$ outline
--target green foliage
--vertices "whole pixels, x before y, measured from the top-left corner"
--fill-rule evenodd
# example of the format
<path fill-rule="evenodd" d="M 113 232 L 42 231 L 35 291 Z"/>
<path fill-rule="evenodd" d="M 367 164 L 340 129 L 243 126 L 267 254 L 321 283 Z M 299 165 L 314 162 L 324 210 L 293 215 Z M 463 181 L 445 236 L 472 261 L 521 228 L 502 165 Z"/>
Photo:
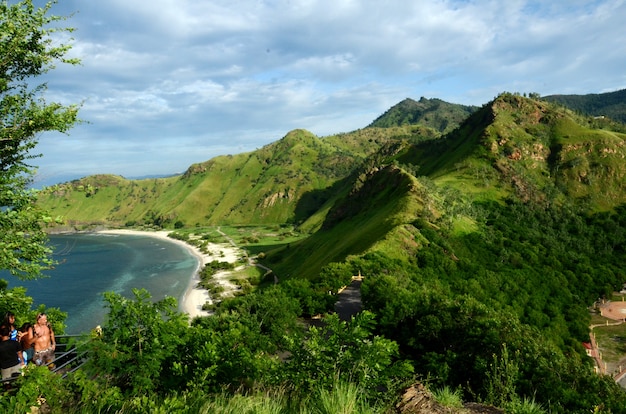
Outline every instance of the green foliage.
<path fill-rule="evenodd" d="M 199 274 L 200 280 L 200 285 L 213 291 L 213 293 L 217 293 L 218 285 L 217 287 L 212 278 L 215 274 L 221 271 L 226 271 L 234 269 L 235 265 L 232 263 L 214 260 L 211 262 L 206 264 L 202 269 Z"/>
<path fill-rule="evenodd" d="M 18 327 L 27 322 L 35 323 L 37 314 L 42 313 L 47 313 L 48 320 L 56 334 L 63 334 L 65 329 L 65 319 L 68 317 L 66 313 L 57 308 L 48 308 L 42 304 L 34 310 L 31 307 L 33 303 L 33 298 L 27 295 L 26 289 L 20 286 L 12 288 L 8 288 L 8 284 L 4 280 L 0 279 L 0 315 L 4 315 L 8 312 L 12 312 L 16 318 L 16 326 Z"/>
<path fill-rule="evenodd" d="M 124 404 L 124 397 L 119 388 L 110 384 L 106 384 L 105 386 L 96 380 L 90 378 L 84 370 L 77 370 L 64 378 L 63 386 L 68 390 L 68 401 L 62 405 L 63 413 L 80 412 L 88 413 L 103 412 L 115 412 L 121 409 Z"/>
<path fill-rule="evenodd" d="M 38 367 L 30 364 L 25 370 L 23 375 L 12 383 L 13 389 L 7 389 L 1 393 L 0 404 L 0 410 L 4 413 L 21 413 L 42 412 L 54 414 L 107 412 L 112 412 L 121 408 L 124 404 L 121 394 L 117 388 L 110 386 L 104 387 L 92 379 L 87 377 L 83 371 L 79 370 L 64 377 L 56 373 L 51 372 L 47 367 Z"/>
<path fill-rule="evenodd" d="M 300 311 L 296 301 L 288 297 L 277 286 L 259 292 L 222 301 L 216 309 L 214 315 L 208 318 L 196 318 L 188 332 L 186 343 L 180 351 L 179 363 L 181 371 L 192 388 L 199 387 L 216 391 L 226 386 L 236 389 L 242 387 L 253 388 L 258 384 L 275 382 L 280 363 L 273 354 L 285 348 L 285 337 L 294 334 L 299 330 L 296 318 Z"/>
<path fill-rule="evenodd" d="M 352 267 L 348 264 L 338 263 L 330 263 L 322 268 L 318 277 L 314 280 L 315 284 L 325 289 L 330 290 L 336 293 L 340 288 L 349 285 L 354 274 Z"/>
<path fill-rule="evenodd" d="M 367 394 L 363 388 L 353 383 L 347 382 L 337 381 L 330 389 L 320 386 L 316 393 L 306 404 L 310 413 L 321 414 L 373 414 L 375 411 L 364 397 Z"/>
<path fill-rule="evenodd" d="M 331 311 L 336 300 L 336 297 L 328 293 L 330 289 L 325 287 L 319 288 L 314 287 L 312 282 L 306 279 L 301 279 L 293 278 L 281 283 L 280 286 L 282 290 L 286 292 L 289 297 L 298 301 L 302 316 L 309 317 Z"/>
<path fill-rule="evenodd" d="M 219 395 L 204 404 L 199 412 L 209 414 L 285 414 L 289 411 L 286 396 L 277 393 L 275 394 L 270 393 L 264 394 L 260 393 L 248 396 L 242 395 Z"/>
<path fill-rule="evenodd" d="M 350 383 L 337 383 L 335 387 L 331 390 L 320 388 L 308 395 L 301 397 L 288 394 L 285 390 L 280 388 L 250 393 L 235 393 L 219 392 L 211 395 L 201 391 L 193 391 L 180 394 L 147 396 L 140 396 L 99 408 L 96 404 L 92 406 L 84 405 L 82 409 L 70 408 L 64 413 L 85 413 L 98 412 L 139 413 L 210 414 L 340 414 L 358 414 L 381 413 L 385 412 L 383 408 L 373 407 L 363 398 L 361 390 L 357 385 Z"/>
<path fill-rule="evenodd" d="M 27 161 L 33 157 L 32 152 L 37 143 L 39 133 L 46 131 L 67 132 L 77 120 L 77 107 L 45 102 L 43 98 L 47 84 L 34 85 L 37 78 L 52 69 L 59 62 L 76 64 L 77 61 L 64 58 L 70 46 L 51 41 L 54 32 L 72 32 L 66 28 L 51 28 L 65 18 L 49 15 L 53 2 L 47 3 L 44 7 L 35 8 L 31 0 L 10 3 L 4 0 L 0 4 L 0 57 L 0 161 L 0 269 L 6 269 L 19 278 L 34 278 L 53 264 L 49 256 L 52 250 L 46 245 L 47 238 L 43 228 L 52 219 L 35 204 L 37 194 L 28 188 L 33 172 Z"/>
<path fill-rule="evenodd" d="M 226 262 L 222 262 L 217 260 L 213 260 L 205 265 L 201 272 L 201 276 L 205 276 L 210 277 L 215 273 L 221 271 L 227 270 L 231 270 L 235 267 L 233 263 Z"/>
<path fill-rule="evenodd" d="M 362 286 L 363 305 L 377 314 L 382 334 L 398 342 L 404 357 L 416 359 L 416 367 L 421 374 L 431 376 L 436 385 L 465 386 L 465 393 L 501 404 L 529 396 L 555 412 L 581 412 L 600 403 L 597 394 L 610 395 L 611 407 L 618 407 L 621 399 L 617 386 L 608 386 L 589 367 L 590 362 L 582 351 L 579 343 L 588 339 L 589 316 L 586 306 L 600 296 L 608 294 L 623 283 L 622 264 L 626 253 L 621 247 L 626 240 L 624 207 L 617 208 L 615 213 L 586 216 L 578 209 L 565 206 L 542 207 L 510 201 L 505 206 L 496 203 L 474 207 L 485 208 L 477 231 L 470 233 L 453 233 L 441 218 L 434 226 L 417 220 L 416 248 L 413 261 L 394 260 L 380 253 L 370 253 L 355 261 L 366 277 Z"/>
<path fill-rule="evenodd" d="M 2 317 L 9 311 L 15 314 L 16 318 L 16 325 L 21 325 L 22 323 L 31 321 L 30 315 L 29 315 L 33 301 L 33 299 L 26 295 L 26 289 L 22 287 L 17 287 L 9 289 L 5 281 L 0 279 L 0 283 L 3 281 L 5 286 L 0 286 L 0 312 Z"/>
<path fill-rule="evenodd" d="M 336 314 L 330 315 L 323 319 L 324 323 L 321 328 L 311 326 L 304 340 L 292 337 L 287 349 L 292 354 L 283 370 L 284 380 L 292 387 L 306 393 L 318 387 L 330 388 L 338 381 L 353 382 L 361 387 L 363 394 L 369 399 L 384 398 L 386 390 L 395 389 L 398 382 L 407 380 L 413 374 L 409 364 L 398 360 L 398 347 L 396 343 L 383 337 L 373 335 L 374 315 L 368 312 L 364 312 L 354 317 L 350 322 L 341 321 Z"/>
<path fill-rule="evenodd" d="M 433 397 L 437 402 L 446 407 L 455 408 L 461 408 L 463 405 L 462 394 L 462 390 L 459 388 L 453 389 L 448 386 L 442 386 L 444 387 L 432 390 Z"/>
<path fill-rule="evenodd" d="M 595 116 L 608 117 L 620 122 L 626 123 L 626 90 L 621 90 L 617 91 L 598 94 L 576 95 L 552 95 L 542 98 L 552 102 L 557 102 L 573 110 L 586 114 Z"/>
<path fill-rule="evenodd" d="M 236 318 L 238 322 L 245 325 L 259 336 L 263 343 L 260 347 L 263 351 L 272 352 L 281 349 L 285 342 L 285 336 L 298 330 L 296 318 L 300 315 L 301 309 L 297 301 L 293 298 L 287 295 L 285 291 L 278 286 L 272 286 L 256 293 L 230 299 L 222 302 L 216 312 L 216 316 L 227 316 Z M 211 320 L 205 323 L 211 324 Z"/>
<path fill-rule="evenodd" d="M 147 392 L 168 389 L 185 379 L 180 377 L 180 366 L 178 354 L 184 342 L 188 320 L 187 316 L 177 312 L 177 304 L 174 298 L 168 297 L 155 303 L 151 302 L 149 293 L 145 290 L 133 289 L 134 300 L 125 298 L 112 292 L 105 292 L 104 298 L 109 311 L 101 338 L 90 343 L 91 356 L 88 368 L 93 372 L 111 379 L 110 384 L 119 388 L 126 394 L 135 395 Z"/>
<path fill-rule="evenodd" d="M 0 399 L 0 411 L 8 413 L 16 413 L 31 412 L 31 407 L 49 406 L 60 407 L 65 406 L 70 398 L 70 394 L 65 388 L 61 377 L 50 372 L 48 368 L 28 365 L 25 375 L 17 379 L 15 384 L 17 391 L 12 396 L 11 394 L 3 395 Z"/>
<path fill-rule="evenodd" d="M 408 98 L 391 108 L 373 122 L 370 127 L 385 127 L 398 126 L 408 124 L 413 125 L 418 124 L 430 127 L 442 134 L 448 133 L 457 127 L 462 122 L 473 112 L 478 108 L 474 107 L 448 103 L 438 99 L 427 99 L 423 97 L 417 102 Z"/>
<path fill-rule="evenodd" d="M 500 355 L 493 355 L 493 360 L 486 373 L 487 378 L 486 385 L 486 392 L 485 401 L 496 406 L 503 407 L 512 402 L 517 400 L 516 384 L 518 380 L 519 372 L 519 367 L 516 361 L 520 358 L 511 358 L 506 344 L 503 344 Z"/>
<path fill-rule="evenodd" d="M 525 398 L 508 403 L 504 406 L 507 414 L 544 414 L 547 412 L 543 409 L 542 405 L 534 401 L 534 399 L 525 397 Z"/>

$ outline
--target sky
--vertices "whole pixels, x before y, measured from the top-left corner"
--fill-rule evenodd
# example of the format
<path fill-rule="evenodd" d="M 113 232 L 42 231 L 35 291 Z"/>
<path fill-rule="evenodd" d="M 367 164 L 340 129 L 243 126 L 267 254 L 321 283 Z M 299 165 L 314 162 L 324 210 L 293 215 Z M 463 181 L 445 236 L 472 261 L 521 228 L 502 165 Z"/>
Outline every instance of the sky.
<path fill-rule="evenodd" d="M 541 95 L 603 93 L 626 88 L 626 0 L 581 1 L 459 0 L 60 0 L 52 7 L 51 14 L 69 16 L 65 23 L 77 30 L 64 40 L 73 46 L 69 56 L 81 58 L 81 66 L 60 65 L 43 78 L 48 85 L 46 101 L 82 105 L 79 115 L 83 122 L 65 134 L 42 133 L 35 151 L 43 155 L 31 163 L 38 168 L 35 184 L 46 185 L 94 174 L 117 174 L 128 178 L 183 173 L 191 164 L 206 161 L 216 156 L 249 152 L 282 138 L 292 129 L 303 128 L 321 137 L 362 128 L 403 99 L 437 98 L 459 104 L 482 105 L 503 92 L 535 92 Z"/>

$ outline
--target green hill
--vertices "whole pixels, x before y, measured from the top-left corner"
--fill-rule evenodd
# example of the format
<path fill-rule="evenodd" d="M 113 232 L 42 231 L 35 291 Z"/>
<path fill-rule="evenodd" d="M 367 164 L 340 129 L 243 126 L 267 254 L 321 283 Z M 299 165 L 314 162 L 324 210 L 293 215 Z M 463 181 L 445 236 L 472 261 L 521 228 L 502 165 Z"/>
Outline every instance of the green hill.
<path fill-rule="evenodd" d="M 267 258 L 267 262 L 277 275 L 284 276 L 288 275 L 314 280 L 320 273 L 321 268 L 330 262 L 341 262 L 351 255 L 361 254 L 373 248 L 392 233 L 407 220 L 407 211 L 411 211 L 410 217 L 423 208 L 423 203 L 419 196 L 421 186 L 414 177 L 397 167 L 389 165 L 380 169 L 374 168 L 357 175 L 354 182 L 346 180 L 351 183 L 351 188 L 335 201 L 327 213 L 321 228 L 305 240 L 270 252 Z"/>
<path fill-rule="evenodd" d="M 473 106 L 468 106 L 450 103 L 437 99 L 428 99 L 423 97 L 418 101 L 407 98 L 391 108 L 371 123 L 369 127 L 385 127 L 419 124 L 430 128 L 443 134 L 447 133 L 453 130 L 471 114 L 478 108 Z"/>
<path fill-rule="evenodd" d="M 599 297 L 609 298 L 625 282 L 626 238 L 626 134 L 591 127 L 588 119 L 552 103 L 505 93 L 472 114 L 458 129 L 442 138 L 418 143 L 402 142 L 382 148 L 344 182 L 348 188 L 329 209 L 319 230 L 304 240 L 269 251 L 265 261 L 288 287 L 293 279 L 309 279 L 311 286 L 328 286 L 334 276 L 363 274 L 364 278 L 361 288 L 364 307 L 376 313 L 380 334 L 399 342 L 404 356 L 412 359 L 418 372 L 438 384 L 464 388 L 468 395 L 488 396 L 494 387 L 508 387 L 519 395 L 532 395 L 552 412 L 580 412 L 594 404 L 588 391 L 606 386 L 615 399 L 623 393 L 610 377 L 593 374 L 592 360 L 585 356 L 581 343 L 589 341 L 590 305 Z M 514 371 L 505 375 L 503 364 L 512 364 Z"/>
<path fill-rule="evenodd" d="M 118 176 L 92 176 L 46 188 L 40 192 L 40 203 L 55 214 L 64 217 L 68 225 L 78 228 L 94 225 L 122 226 L 129 225 L 155 225 L 163 227 L 203 225 L 301 223 L 315 213 L 333 196 L 334 184 L 347 176 L 370 155 L 389 142 L 401 141 L 418 142 L 440 136 L 422 125 L 385 128 L 368 128 L 350 133 L 320 138 L 305 130 L 294 130 L 279 140 L 253 152 L 217 157 L 202 163 L 191 165 L 183 175 L 173 177 L 138 180 L 128 180 Z"/>
<path fill-rule="evenodd" d="M 283 252 L 276 258 L 268 257 L 281 274 L 297 274 L 313 279 L 325 263 L 343 260 L 351 254 L 362 254 L 408 223 L 428 217 L 438 217 L 451 207 L 444 204 L 438 208 L 438 192 L 457 192 L 469 205 L 473 200 L 501 202 L 509 198 L 540 205 L 573 203 L 582 206 L 588 211 L 608 211 L 626 202 L 626 135 L 605 130 L 593 130 L 580 123 L 581 119 L 572 112 L 545 102 L 510 94 L 504 94 L 474 113 L 454 132 L 438 140 L 418 143 L 398 143 L 392 152 L 386 146 L 361 169 L 347 179 L 350 188 L 328 211 L 322 229 L 288 253 Z M 472 225 L 472 220 L 458 215 L 454 221 L 456 226 Z M 431 182 L 430 194 L 424 188 Z"/>
<path fill-rule="evenodd" d="M 625 164 L 624 133 L 592 128 L 587 118 L 577 115 L 571 111 L 539 100 L 529 99 L 513 94 L 504 94 L 470 116 L 458 129 L 441 140 L 415 145 L 400 158 L 401 162 L 415 164 L 419 169 L 419 174 L 427 176 L 442 184 L 448 184 L 462 191 L 476 194 L 488 199 L 499 198 L 512 194 L 523 200 L 533 200 L 537 202 L 551 202 L 565 199 L 579 203 L 586 203 L 590 209 L 601 210 L 610 209 L 624 202 Z"/>
<path fill-rule="evenodd" d="M 184 174 L 166 178 L 130 180 L 114 176 L 92 176 L 47 188 L 40 192 L 40 201 L 43 206 L 66 219 L 69 225 L 76 226 L 103 224 L 114 226 L 144 224 L 171 227 L 177 222 L 186 226 L 221 224 L 253 224 L 299 222 L 318 209 L 330 195 L 322 191 L 345 176 L 371 152 L 396 134 L 407 134 L 402 128 L 380 131 L 375 129 L 343 137 L 331 137 L 320 139 L 304 130 L 292 131 L 282 139 L 250 153 L 216 157 L 208 161 L 190 166 Z"/>
<path fill-rule="evenodd" d="M 554 95 L 546 96 L 542 99 L 552 102 L 556 102 L 581 113 L 597 117 L 607 117 L 622 123 L 626 123 L 626 89 L 617 91 L 597 94 L 575 95 Z"/>

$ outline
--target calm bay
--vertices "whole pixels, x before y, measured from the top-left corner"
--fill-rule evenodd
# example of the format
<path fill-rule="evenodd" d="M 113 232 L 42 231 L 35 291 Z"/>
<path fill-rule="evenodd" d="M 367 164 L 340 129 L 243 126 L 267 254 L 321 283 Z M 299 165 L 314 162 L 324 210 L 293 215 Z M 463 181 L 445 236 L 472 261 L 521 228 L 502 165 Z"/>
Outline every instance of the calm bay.
<path fill-rule="evenodd" d="M 50 237 L 50 243 L 54 246 L 55 252 L 54 257 L 59 263 L 55 268 L 44 273 L 49 277 L 31 281 L 19 281 L 13 277 L 1 276 L 10 281 L 9 287 L 20 285 L 27 288 L 27 294 L 34 299 L 33 308 L 43 303 L 48 307 L 57 307 L 68 313 L 66 333 L 71 334 L 86 332 L 103 323 L 107 311 L 102 296 L 104 292 L 111 291 L 131 298 L 133 288 L 146 288 L 156 301 L 169 295 L 180 301 L 198 265 L 198 259 L 182 246 L 176 243 L 150 236 L 102 234 L 98 233 L 77 233 L 79 234 L 55 235 Z"/>

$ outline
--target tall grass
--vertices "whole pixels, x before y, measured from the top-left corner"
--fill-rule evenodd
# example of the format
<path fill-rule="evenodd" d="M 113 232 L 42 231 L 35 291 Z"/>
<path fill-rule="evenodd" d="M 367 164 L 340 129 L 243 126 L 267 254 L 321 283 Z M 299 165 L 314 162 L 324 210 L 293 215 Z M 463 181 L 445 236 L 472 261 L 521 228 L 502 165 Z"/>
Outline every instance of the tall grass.
<path fill-rule="evenodd" d="M 547 412 L 543 407 L 532 398 L 524 397 L 522 400 L 518 399 L 505 405 L 505 412 L 508 414 L 546 414 Z"/>
<path fill-rule="evenodd" d="M 363 396 L 363 393 L 359 386 L 352 383 L 341 382 L 337 382 L 331 390 L 320 388 L 317 394 L 311 399 L 306 402 L 306 406 L 300 414 L 374 414 L 376 411 L 368 405 Z"/>
<path fill-rule="evenodd" d="M 199 412 L 199 414 L 285 414 L 289 413 L 288 409 L 288 405 L 283 395 L 256 395 L 252 396 L 234 395 L 236 396 L 221 395 L 204 405 Z"/>
<path fill-rule="evenodd" d="M 437 402 L 444 406 L 454 408 L 459 408 L 463 406 L 461 390 L 457 388 L 454 390 L 447 386 L 443 386 L 445 387 L 432 391 L 433 397 Z"/>
<path fill-rule="evenodd" d="M 201 392 L 195 392 L 159 398 L 145 396 L 133 398 L 121 404 L 96 404 L 92 403 L 79 407 L 65 407 L 63 412 L 68 414 L 103 413 L 114 412 L 118 414 L 150 413 L 177 414 L 372 414 L 383 413 L 385 409 L 372 407 L 364 396 L 363 390 L 356 384 L 337 381 L 331 389 L 320 388 L 309 394 L 303 395 L 291 392 L 281 388 L 252 394 L 230 394 L 225 392 L 220 394 L 205 394 Z"/>

